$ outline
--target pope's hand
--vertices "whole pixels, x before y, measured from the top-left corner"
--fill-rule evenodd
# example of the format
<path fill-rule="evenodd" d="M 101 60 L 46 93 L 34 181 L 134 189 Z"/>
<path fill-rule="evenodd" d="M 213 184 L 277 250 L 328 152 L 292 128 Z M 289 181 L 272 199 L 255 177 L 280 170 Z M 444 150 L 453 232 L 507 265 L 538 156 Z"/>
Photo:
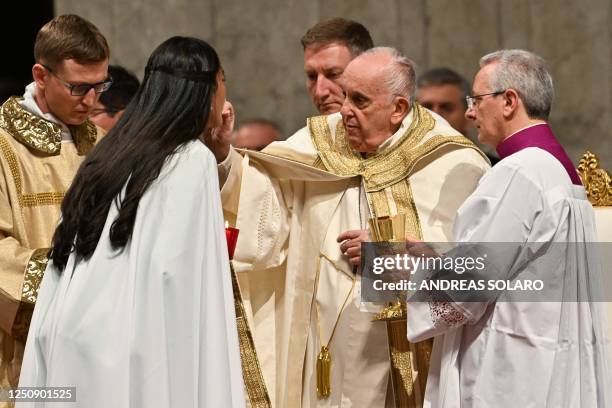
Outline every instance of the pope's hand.
<path fill-rule="evenodd" d="M 349 262 L 354 266 L 360 267 L 361 249 L 361 243 L 369 241 L 368 230 L 349 230 L 340 234 L 337 239 L 340 244 L 340 249 L 343 254 L 349 258 Z"/>
<path fill-rule="evenodd" d="M 229 101 L 225 101 L 222 113 L 222 125 L 211 130 L 209 135 L 205 136 L 205 143 L 211 150 L 214 154 L 218 162 L 223 161 L 229 153 L 231 138 L 234 126 L 235 116 L 233 105 Z"/>

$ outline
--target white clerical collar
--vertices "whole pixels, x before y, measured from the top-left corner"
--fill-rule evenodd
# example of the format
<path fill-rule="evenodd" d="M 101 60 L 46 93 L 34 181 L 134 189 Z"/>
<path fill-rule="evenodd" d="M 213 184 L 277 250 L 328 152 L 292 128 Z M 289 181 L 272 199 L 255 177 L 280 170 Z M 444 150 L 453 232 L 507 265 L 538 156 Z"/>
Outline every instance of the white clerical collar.
<path fill-rule="evenodd" d="M 26 86 L 24 95 L 23 96 L 23 100 L 19 101 L 19 104 L 27 111 L 48 121 L 58 124 L 61 128 L 62 141 L 72 141 L 73 139 L 71 134 L 69 128 L 52 114 L 50 113 L 43 113 L 37 103 L 35 97 L 36 86 L 35 81 Z"/>
<path fill-rule="evenodd" d="M 524 127 L 514 132 L 510 135 L 503 140 L 505 140 L 513 136 L 518 133 L 523 131 L 529 128 L 542 125 L 546 125 L 548 123 L 544 122 L 540 122 L 538 123 L 532 124 Z"/>

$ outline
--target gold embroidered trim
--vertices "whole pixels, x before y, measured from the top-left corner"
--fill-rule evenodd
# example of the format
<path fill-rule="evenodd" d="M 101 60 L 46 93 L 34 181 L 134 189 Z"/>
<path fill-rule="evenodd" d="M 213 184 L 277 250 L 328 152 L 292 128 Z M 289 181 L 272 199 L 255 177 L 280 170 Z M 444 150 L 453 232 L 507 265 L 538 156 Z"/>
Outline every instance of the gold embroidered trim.
<path fill-rule="evenodd" d="M 595 206 L 612 206 L 612 180 L 610 174 L 604 169 L 600 167 L 599 158 L 591 152 L 587 151 L 580 160 L 578 168 L 578 172 L 586 190 L 589 201 Z"/>
<path fill-rule="evenodd" d="M 480 152 L 473 143 L 463 136 L 445 136 L 435 135 L 425 142 L 421 143 L 426 134 L 434 128 L 435 122 L 431 114 L 415 102 L 413 111 L 414 118 L 412 123 L 398 142 L 380 154 L 365 158 L 351 148 L 348 142 L 345 128 L 340 120 L 337 125 L 334 139 L 325 116 L 311 117 L 308 122 L 311 137 L 327 170 L 338 175 L 347 176 L 361 175 L 365 179 L 367 192 L 380 190 L 408 177 L 417 162 L 430 153 L 445 145 L 450 144 L 473 148 Z"/>
<path fill-rule="evenodd" d="M 39 193 L 23 194 L 23 189 L 22 178 L 16 155 L 12 148 L 12 147 L 4 135 L 0 134 L 0 152 L 8 164 L 16 189 L 18 201 L 21 207 L 31 207 L 47 205 L 61 205 L 65 192 L 49 192 Z"/>
<path fill-rule="evenodd" d="M 89 153 L 96 143 L 97 137 L 98 132 L 95 124 L 89 120 L 86 120 L 83 124 L 76 126 L 72 125 L 68 126 L 74 141 L 77 151 L 78 155 L 84 156 Z"/>
<path fill-rule="evenodd" d="M 59 154 L 61 147 L 61 127 L 57 124 L 43 119 L 25 110 L 19 103 L 20 97 L 10 97 L 0 108 L 0 127 L 4 129 L 16 139 L 23 144 L 41 152 L 54 155 Z"/>
<path fill-rule="evenodd" d="M 17 191 L 20 204 L 21 204 L 22 186 L 22 181 L 18 163 L 14 152 L 10 144 L 6 138 L 0 132 L 0 150 L 6 161 L 8 165 Z"/>
<path fill-rule="evenodd" d="M 403 180 L 391 186 L 391 190 L 392 196 L 398 210 L 397 212 L 398 214 L 407 213 L 412 208 L 411 203 L 412 196 L 407 180 Z"/>
<path fill-rule="evenodd" d="M 394 391 L 395 407 L 418 407 L 414 393 L 414 387 L 415 379 L 413 375 L 413 365 L 411 359 L 410 343 L 406 339 L 407 327 L 405 320 L 387 321 L 387 330 L 389 346 L 389 355 L 391 363 L 391 377 L 393 381 Z M 401 384 L 404 386 L 397 386 Z"/>
<path fill-rule="evenodd" d="M 61 192 L 49 192 L 45 193 L 25 194 L 22 197 L 22 207 L 31 207 L 49 205 L 61 205 L 64 197 L 65 193 Z"/>
<path fill-rule="evenodd" d="M 405 226 L 406 224 L 405 232 L 418 239 L 422 239 L 422 234 L 419 216 L 408 179 L 405 179 L 391 186 L 391 191 L 398 210 L 398 214 L 405 214 Z"/>
<path fill-rule="evenodd" d="M 411 343 L 406 339 L 407 325 L 405 313 L 403 319 L 396 316 L 386 319 L 391 367 L 391 379 L 393 383 L 395 402 L 395 407 L 421 407 L 423 402 L 430 360 L 433 347 L 433 338 L 416 343 Z M 420 394 L 414 392 L 417 386 Z"/>
<path fill-rule="evenodd" d="M 319 156 L 316 157 L 314 164 L 313 162 L 312 167 L 322 170 L 326 170 L 325 166 L 323 162 Z"/>
<path fill-rule="evenodd" d="M 428 374 L 433 346 L 433 338 L 432 338 L 416 343 L 415 342 L 416 360 L 416 368 L 418 373 L 417 376 L 419 380 L 419 386 L 421 393 L 421 400 L 423 400 L 425 393 Z"/>
<path fill-rule="evenodd" d="M 40 152 L 52 155 L 59 155 L 61 148 L 61 142 L 62 138 L 60 125 L 46 120 L 25 110 L 18 102 L 23 99 L 19 97 L 10 97 L 0 108 L 0 128 L 4 129 L 18 141 L 28 147 Z M 87 120 L 82 124 L 74 126 L 68 126 L 72 135 L 79 155 L 83 155 L 89 152 L 94 145 L 97 137 L 97 128 L 91 121 Z"/>
<path fill-rule="evenodd" d="M 391 212 L 390 208 L 386 194 L 384 190 L 378 191 L 366 194 L 370 201 L 371 208 L 373 208 L 375 218 L 378 218 L 387 216 L 391 216 Z"/>
<path fill-rule="evenodd" d="M 372 321 L 383 321 L 406 320 L 406 307 L 404 303 L 399 301 L 395 301 L 388 304 L 388 306 L 378 313 L 376 315 Z"/>
<path fill-rule="evenodd" d="M 333 139 L 325 116 L 314 117 L 309 120 L 309 126 L 312 139 L 326 168 L 336 174 L 346 176 L 362 175 L 366 181 L 366 187 L 368 191 L 378 190 L 390 185 L 407 176 L 404 171 L 412 156 L 410 152 L 433 127 L 435 123 L 433 117 L 416 103 L 413 108 L 414 114 L 414 120 L 399 141 L 393 146 L 382 153 L 368 158 L 364 158 L 350 147 L 346 134 L 346 130 L 341 121 L 337 125 L 335 135 Z"/>
<path fill-rule="evenodd" d="M 362 159 L 360 154 L 351 148 L 348 142 L 342 121 L 338 121 L 336 128 L 336 137 L 332 138 L 331 130 L 328 125 L 326 116 L 319 116 L 308 119 L 308 125 L 312 141 L 316 148 L 318 153 L 318 157 L 322 162 L 327 170 L 335 174 L 348 176 L 357 174 L 356 169 Z"/>
<path fill-rule="evenodd" d="M 35 249 L 26 266 L 22 289 L 21 300 L 32 304 L 36 302 L 39 287 L 48 262 L 48 256 L 49 248 Z"/>
<path fill-rule="evenodd" d="M 406 340 L 407 324 L 405 319 L 386 322 L 390 346 L 389 352 L 392 363 L 392 379 L 398 383 L 403 385 L 403 387 L 394 387 L 395 406 L 404 408 L 421 407 L 423 403 L 430 359 L 433 346 L 433 339 L 429 339 L 416 343 L 410 343 Z M 421 393 L 416 393 L 416 386 Z"/>
<path fill-rule="evenodd" d="M 246 394 L 252 408 L 271 408 L 271 403 L 258 359 L 251 331 L 247 319 L 236 275 L 232 264 L 230 261 L 230 267 L 234 297 L 234 301 L 239 343 L 241 363 Z"/>

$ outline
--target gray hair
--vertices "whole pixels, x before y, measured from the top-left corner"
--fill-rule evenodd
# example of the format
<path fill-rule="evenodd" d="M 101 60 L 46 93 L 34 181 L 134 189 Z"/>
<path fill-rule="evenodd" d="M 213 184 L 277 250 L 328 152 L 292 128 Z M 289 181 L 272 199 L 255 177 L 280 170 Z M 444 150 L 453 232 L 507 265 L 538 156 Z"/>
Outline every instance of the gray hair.
<path fill-rule="evenodd" d="M 552 77 L 546 68 L 544 60 L 535 54 L 524 50 L 515 49 L 511 50 L 501 50 L 483 56 L 480 60 L 480 68 L 493 63 L 499 63 L 493 71 L 489 80 L 489 85 L 493 91 L 499 91 L 511 88 L 517 92 L 525 107 L 527 115 L 532 119 L 538 119 L 547 120 L 551 110 L 554 93 Z"/>
<path fill-rule="evenodd" d="M 364 52 L 363 55 L 388 55 L 392 61 L 390 66 L 386 68 L 385 77 L 385 84 L 390 93 L 395 95 L 399 95 L 407 98 L 412 105 L 414 99 L 416 78 L 415 67 L 415 63 L 403 55 L 397 50 L 391 47 L 374 47 Z"/>

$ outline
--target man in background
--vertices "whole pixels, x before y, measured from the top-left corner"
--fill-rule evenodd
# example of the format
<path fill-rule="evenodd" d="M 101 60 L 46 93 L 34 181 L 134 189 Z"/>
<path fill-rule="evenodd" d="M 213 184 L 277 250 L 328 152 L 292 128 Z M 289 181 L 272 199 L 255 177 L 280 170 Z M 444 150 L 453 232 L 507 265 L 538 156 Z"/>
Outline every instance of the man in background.
<path fill-rule="evenodd" d="M 373 41 L 367 29 L 361 23 L 341 18 L 335 18 L 320 22 L 308 30 L 301 40 L 304 52 L 304 69 L 306 76 L 307 91 L 318 112 L 323 115 L 339 112 L 344 100 L 344 95 L 339 84 L 339 80 L 349 62 L 364 51 L 373 47 Z"/>
<path fill-rule="evenodd" d="M 109 90 L 101 94 L 100 97 L 90 115 L 90 120 L 98 126 L 108 132 L 116 123 L 121 117 L 127 105 L 138 90 L 140 83 L 137 77 L 121 66 L 109 65 L 109 75 L 112 80 L 112 84 Z"/>
<path fill-rule="evenodd" d="M 466 98 L 470 92 L 470 85 L 468 81 L 455 71 L 451 69 L 443 67 L 429 69 L 417 78 L 417 101 L 424 107 L 438 114 L 448 121 L 451 126 L 479 146 L 486 153 L 489 160 L 493 163 L 499 160 L 494 150 L 488 146 L 484 146 L 473 137 L 473 128 L 470 122 L 465 116 L 465 112 L 467 108 Z"/>
<path fill-rule="evenodd" d="M 280 131 L 277 124 L 269 120 L 259 118 L 247 121 L 246 121 L 234 132 L 233 136 L 232 145 L 237 148 L 244 148 L 252 150 L 261 150 L 271 143 L 279 139 L 280 137 Z"/>
<path fill-rule="evenodd" d="M 346 67 L 351 60 L 363 52 L 373 47 L 373 42 L 369 32 L 363 25 L 355 21 L 342 18 L 334 18 L 317 23 L 309 29 L 300 40 L 304 51 L 304 69 L 306 77 L 306 86 L 308 94 L 318 112 L 323 115 L 333 114 L 339 112 L 344 100 L 343 92 L 340 85 L 339 80 Z M 236 147 L 242 147 L 259 150 L 274 140 L 278 140 L 280 135 L 272 136 L 279 129 L 276 125 L 260 121 L 246 123 L 234 132 L 232 145 Z M 229 106 L 229 111 L 233 121 L 233 107 Z M 249 134 L 258 136 L 247 136 Z"/>
<path fill-rule="evenodd" d="M 35 63 L 32 68 L 33 82 L 27 86 L 23 97 L 10 97 L 0 108 L 0 388 L 8 389 L 17 387 L 26 337 L 39 286 L 47 263 L 47 253 L 59 218 L 62 199 L 86 153 L 92 148 L 103 132 L 88 119 L 101 93 L 109 89 L 111 83 L 108 73 L 109 48 L 105 38 L 93 24 L 76 15 L 61 15 L 48 22 L 37 34 L 34 49 Z M 0 406 L 11 406 L 0 401 Z"/>
<path fill-rule="evenodd" d="M 448 121 L 450 125 L 464 135 L 468 134 L 470 128 L 470 124 L 464 114 L 467 107 L 466 96 L 468 96 L 470 91 L 470 85 L 467 80 L 451 69 L 442 67 L 431 69 L 419 76 L 417 80 L 417 101 L 424 107 L 438 114 Z"/>
<path fill-rule="evenodd" d="M 339 83 L 339 79 L 350 61 L 364 51 L 373 47 L 373 42 L 369 32 L 363 25 L 355 21 L 342 18 L 333 18 L 316 24 L 307 31 L 302 38 L 301 42 L 304 52 L 304 69 L 306 76 L 306 86 L 308 94 L 318 112 L 322 115 L 326 115 L 339 112 L 344 100 L 343 92 Z M 260 146 L 264 147 L 263 141 L 271 142 L 271 131 L 266 130 L 266 136 L 261 136 L 261 143 L 246 141 L 239 132 L 240 128 L 234 134 L 233 146 L 250 148 Z M 234 111 L 230 103 L 228 110 L 232 124 L 234 119 Z M 258 126 L 258 134 L 263 133 L 263 126 Z M 255 127 L 251 127 L 244 130 L 255 131 Z"/>

